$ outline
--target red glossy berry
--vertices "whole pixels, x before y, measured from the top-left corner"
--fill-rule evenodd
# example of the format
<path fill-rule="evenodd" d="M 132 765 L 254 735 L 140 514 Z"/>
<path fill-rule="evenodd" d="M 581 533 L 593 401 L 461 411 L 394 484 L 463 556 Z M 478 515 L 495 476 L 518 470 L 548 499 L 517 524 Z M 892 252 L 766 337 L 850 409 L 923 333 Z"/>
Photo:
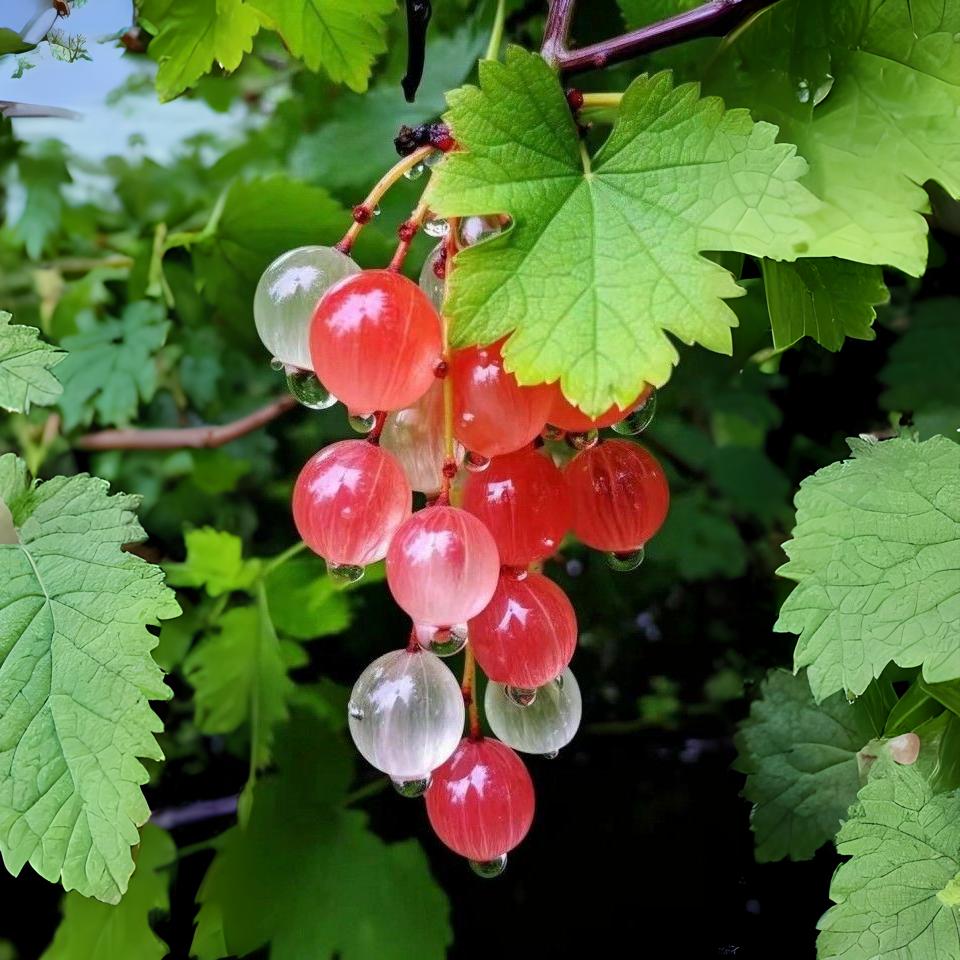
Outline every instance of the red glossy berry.
<path fill-rule="evenodd" d="M 315 373 L 324 386 L 351 410 L 366 413 L 376 410 L 393 410 L 413 405 L 431 385 L 442 351 L 440 318 L 430 301 L 417 285 L 402 275 L 388 270 L 368 270 L 347 278 L 329 289 L 321 298 L 313 314 L 310 335 L 310 351 Z"/>
<path fill-rule="evenodd" d="M 396 602 L 416 623 L 438 626 L 450 626 L 467 621 L 487 605 L 497 585 L 500 563 L 493 537 L 481 522 L 462 509 L 437 504 L 418 512 L 398 528 L 387 551 L 386 571 L 388 584 Z"/>
<path fill-rule="evenodd" d="M 661 464 L 645 448 L 628 440 L 609 439 L 578 455 L 566 466 L 565 475 L 573 506 L 573 531 L 582 542 L 596 549 L 626 554 L 641 548 L 661 527 L 669 508 L 669 488 Z"/>
<path fill-rule="evenodd" d="M 383 449 L 363 440 L 346 440 L 327 446 L 312 457 L 302 469 L 295 484 L 292 503 L 294 520 L 300 535 L 310 548 L 334 565 L 364 566 L 384 557 L 394 532 L 411 514 L 411 488 L 401 467 L 394 457 Z"/>
<path fill-rule="evenodd" d="M 615 405 L 596 418 L 590 418 L 566 399 L 558 383 L 551 385 L 552 395 L 547 420 L 550 424 L 571 433 L 579 433 L 609 427 L 625 418 L 627 414 L 641 404 L 649 395 L 651 388 L 646 388 L 625 410 Z"/>
<path fill-rule="evenodd" d="M 477 740 L 463 739 L 451 757 L 433 772 L 431 784 L 426 794 L 426 808 L 431 825 L 441 841 L 458 854 L 478 862 L 494 861 L 514 848 L 524 839 L 533 821 L 535 800 L 533 784 L 526 767 L 514 751 L 498 740 L 483 738 Z"/>
<path fill-rule="evenodd" d="M 547 385 L 528 387 L 520 386 L 513 374 L 504 369 L 501 352 L 502 340 L 488 347 L 471 347 L 456 352 L 453 357 L 452 372 L 454 387 L 454 433 L 467 450 L 485 457 L 492 457 L 512 452 L 529 443 L 544 427 L 552 399 L 551 388 Z"/>
<path fill-rule="evenodd" d="M 477 661 L 490 680 L 523 689 L 535 689 L 555 679 L 570 663 L 576 647 L 578 630 L 575 612 L 569 599 L 560 587 L 541 574 L 531 573 L 521 579 L 506 575 L 502 575 L 490 603 L 469 622 L 469 638 Z"/>
<path fill-rule="evenodd" d="M 503 564 L 523 567 L 552 555 L 557 549 L 572 520 L 572 508 L 563 475 L 545 452 L 528 447 L 514 453 L 493 458 L 485 471 L 470 474 L 465 485 L 463 507 L 481 520 L 493 535 Z"/>

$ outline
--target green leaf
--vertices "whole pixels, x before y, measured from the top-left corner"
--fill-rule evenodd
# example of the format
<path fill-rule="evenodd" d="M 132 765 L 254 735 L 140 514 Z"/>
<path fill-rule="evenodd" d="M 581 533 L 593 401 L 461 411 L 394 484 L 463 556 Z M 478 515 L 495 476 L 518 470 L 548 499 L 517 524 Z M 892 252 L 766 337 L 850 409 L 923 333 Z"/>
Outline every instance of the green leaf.
<path fill-rule="evenodd" d="M 701 0 L 617 0 L 622 11 L 628 29 L 634 29 L 661 21 L 679 13 L 685 12 L 700 5 Z"/>
<path fill-rule="evenodd" d="M 783 514 L 789 514 L 789 497 L 791 485 L 785 474 L 760 449 L 731 445 L 712 448 L 708 463 L 708 469 L 712 483 L 724 495 L 738 515 L 753 516 L 770 526 Z"/>
<path fill-rule="evenodd" d="M 16 412 L 28 412 L 31 404 L 48 405 L 54 402 L 63 390 L 60 383 L 50 370 L 64 359 L 65 354 L 53 346 L 39 339 L 39 331 L 33 326 L 10 324 L 11 315 L 0 310 L 0 407 Z"/>
<path fill-rule="evenodd" d="M 14 31 L 6 27 L 0 27 L 0 56 L 15 53 L 22 53 L 34 49 L 34 44 L 24 42 L 20 35 Z"/>
<path fill-rule="evenodd" d="M 741 723 L 736 739 L 738 756 L 735 768 L 747 775 L 743 796 L 752 802 L 751 827 L 755 837 L 757 861 L 763 862 L 788 858 L 796 860 L 810 859 L 819 847 L 833 838 L 860 786 L 857 753 L 881 731 L 871 723 L 869 714 L 859 700 L 850 705 L 843 694 L 834 695 L 818 706 L 814 701 L 805 676 L 773 669 L 761 685 L 761 697 L 752 704 L 749 717 Z"/>
<path fill-rule="evenodd" d="M 109 903 L 117 903 L 134 868 L 129 848 L 140 841 L 137 829 L 150 815 L 139 785 L 148 781 L 140 757 L 163 759 L 154 735 L 162 726 L 148 701 L 171 695 L 150 655 L 157 639 L 146 628 L 180 613 L 172 591 L 164 586 L 162 571 L 120 547 L 146 539 L 134 513 L 138 499 L 120 493 L 109 497 L 106 482 L 83 474 L 30 484 L 22 461 L 9 454 L 0 458 L 0 498 L 11 511 L 20 542 L 0 545 L 0 847 L 6 867 L 16 876 L 28 861 L 42 877 Z"/>
<path fill-rule="evenodd" d="M 223 734 L 232 732 L 247 722 L 251 722 L 255 770 L 269 762 L 274 727 L 287 718 L 287 701 L 293 690 L 269 614 L 257 605 L 230 608 L 218 621 L 216 630 L 203 638 L 188 655 L 184 663 L 184 675 L 194 689 L 194 704 L 197 727 L 205 734 Z"/>
<path fill-rule="evenodd" d="M 261 571 L 260 561 L 253 559 L 244 561 L 242 541 L 235 535 L 208 527 L 187 531 L 184 537 L 186 548 L 186 560 L 182 563 L 168 563 L 164 565 L 169 584 L 179 587 L 205 588 L 208 594 L 214 597 L 237 590 L 250 592 Z"/>
<path fill-rule="evenodd" d="M 430 205 L 440 216 L 507 213 L 514 219 L 511 230 L 459 254 L 451 282 L 450 310 L 455 344 L 488 343 L 514 331 L 505 348 L 507 364 L 524 384 L 560 379 L 565 394 L 589 413 L 598 413 L 615 403 L 629 405 L 645 382 L 663 385 L 679 355 L 667 334 L 729 354 L 735 315 L 723 299 L 744 293 L 729 272 L 700 254 L 707 250 L 728 250 L 780 258 L 794 258 L 810 237 L 800 218 L 814 210 L 816 200 L 795 181 L 807 167 L 791 145 L 776 143 L 776 127 L 752 123 L 746 111 L 725 111 L 718 99 L 699 99 L 696 84 L 674 87 L 668 74 L 638 77 L 624 95 L 617 124 L 595 157 L 587 157 L 556 74 L 538 57 L 511 46 L 505 64 L 485 60 L 480 67 L 481 88 L 465 87 L 451 94 L 448 119 L 463 150 L 451 154 L 440 164 L 428 191 Z"/>
<path fill-rule="evenodd" d="M 431 877 L 423 853 L 414 841 L 386 844 L 368 830 L 366 814 L 344 807 L 345 794 L 352 776 L 352 757 L 347 745 L 318 720 L 297 714 L 278 740 L 278 775 L 265 777 L 257 786 L 257 802 L 245 831 L 235 828 L 224 835 L 219 852 L 201 886 L 193 954 L 201 960 L 247 955 L 270 942 L 270 960 L 368 960 L 374 956 L 380 960 L 442 960 L 451 940 L 446 899 Z M 362 922 L 358 922 L 358 903 L 364 904 Z"/>
<path fill-rule="evenodd" d="M 960 902 L 960 793 L 935 794 L 917 766 L 901 766 L 883 757 L 874 764 L 870 781 L 860 790 L 858 801 L 837 836 L 837 852 L 849 858 L 834 874 L 829 895 L 835 903 L 819 921 L 818 960 L 958 960 L 960 956 L 960 926 L 957 913 Z"/>
<path fill-rule="evenodd" d="M 960 407 L 960 379 L 957 375 L 957 344 L 960 333 L 960 300 L 944 298 L 921 302 L 911 307 L 908 328 L 891 347 L 886 364 L 880 373 L 880 379 L 887 387 L 879 400 L 884 409 L 926 413 Z"/>
<path fill-rule="evenodd" d="M 872 442 L 849 440 L 854 458 L 827 466 L 803 481 L 796 499 L 797 520 L 792 539 L 783 546 L 790 560 L 777 572 L 798 583 L 784 604 L 774 629 L 798 633 L 795 667 L 809 666 L 808 679 L 818 701 L 841 689 L 857 695 L 892 662 L 902 667 L 923 666 L 923 677 L 930 682 L 960 678 L 960 650 L 956 642 L 960 613 L 960 448 L 940 436 L 921 443 L 907 439 Z"/>
<path fill-rule="evenodd" d="M 273 570 L 266 579 L 266 587 L 274 622 L 278 629 L 289 636 L 305 640 L 340 633 L 348 627 L 352 618 L 348 594 L 337 588 L 326 572 L 326 565 L 318 559 L 306 558 L 287 561 Z"/>
<path fill-rule="evenodd" d="M 30 151 L 21 153 L 18 164 L 19 178 L 26 194 L 23 210 L 19 219 L 14 226 L 14 234 L 23 244 L 29 257 L 35 260 L 43 255 L 51 238 L 60 229 L 63 210 L 62 186 L 70 182 L 71 178 L 64 159 L 65 149 L 59 141 L 48 140 L 42 142 Z"/>
<path fill-rule="evenodd" d="M 754 117 L 779 124 L 782 138 L 795 144 L 811 168 L 803 182 L 825 203 L 809 220 L 818 235 L 808 255 L 892 265 L 916 276 L 923 272 L 927 255 L 927 226 L 921 214 L 930 209 L 922 183 L 934 179 L 954 196 L 960 195 L 960 127 L 955 120 L 960 103 L 960 5 L 932 0 L 786 0 L 761 14 L 725 46 L 704 84 L 709 92 L 721 94 L 729 104 L 748 106 Z"/>
<path fill-rule="evenodd" d="M 138 301 L 126 305 L 121 318 L 98 322 L 90 312 L 77 317 L 81 332 L 64 338 L 61 345 L 69 352 L 57 371 L 64 387 L 60 405 L 66 431 L 95 420 L 103 425 L 127 426 L 136 417 L 140 403 L 151 400 L 157 388 L 157 372 L 156 353 L 165 343 L 169 327 L 163 307 L 154 302 Z"/>
<path fill-rule="evenodd" d="M 253 38 L 260 28 L 261 19 L 253 8 L 239 0 L 146 0 L 140 4 L 141 14 L 160 29 L 150 44 L 149 52 L 159 65 L 156 84 L 161 100 L 168 100 L 183 92 L 212 68 L 214 62 L 228 72 L 238 67 L 244 55 L 252 50 Z"/>
<path fill-rule="evenodd" d="M 169 878 L 166 869 L 176 857 L 176 848 L 169 835 L 157 827 L 148 824 L 143 828 L 136 867 L 126 894 L 118 905 L 112 906 L 88 899 L 74 892 L 67 895 L 63 903 L 63 917 L 51 944 L 39 960 L 161 960 L 168 955 L 168 946 L 151 930 L 150 915 L 169 912 Z"/>
<path fill-rule="evenodd" d="M 249 0 L 250 5 L 263 13 L 282 37 L 288 48 L 312 70 L 322 69 L 335 82 L 344 83 L 353 90 L 360 92 L 366 90 L 374 58 L 385 51 L 386 16 L 395 10 L 395 0 L 353 0 L 348 5 L 339 0 Z"/>
<path fill-rule="evenodd" d="M 779 350 L 786 349 L 805 336 L 811 337 L 828 350 L 838 351 L 847 337 L 869 341 L 876 337 L 871 325 L 876 317 L 875 306 L 887 302 L 889 296 L 880 267 L 833 259 L 811 258 L 789 263 L 779 263 L 768 260 L 762 260 L 764 284 L 773 334 L 774 347 Z"/>

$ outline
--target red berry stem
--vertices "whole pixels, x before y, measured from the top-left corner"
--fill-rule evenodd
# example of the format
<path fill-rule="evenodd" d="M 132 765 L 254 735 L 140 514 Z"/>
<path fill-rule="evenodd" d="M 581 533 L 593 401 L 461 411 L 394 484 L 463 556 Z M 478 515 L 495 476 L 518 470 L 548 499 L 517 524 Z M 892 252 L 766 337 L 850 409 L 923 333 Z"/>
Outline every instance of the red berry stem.
<path fill-rule="evenodd" d="M 468 712 L 469 738 L 474 741 L 482 739 L 479 717 L 475 694 L 477 665 L 471 648 L 468 643 L 465 653 L 464 668 L 461 686 L 465 705 Z"/>
<path fill-rule="evenodd" d="M 459 218 L 454 217 L 448 219 L 448 228 L 443 247 L 444 277 L 444 305 L 441 311 L 444 374 L 443 381 L 444 463 L 442 469 L 440 496 L 449 501 L 452 482 L 457 472 L 456 449 L 454 434 L 454 390 L 453 377 L 449 375 L 452 354 L 449 343 L 449 325 L 445 311 L 446 300 L 449 293 L 449 284 L 458 247 Z"/>
<path fill-rule="evenodd" d="M 401 223 L 397 230 L 399 242 L 393 257 L 388 265 L 387 269 L 396 272 L 401 270 L 414 238 L 429 215 L 429 209 L 422 197 L 417 206 L 411 214 L 409 218 Z"/>
<path fill-rule="evenodd" d="M 367 441 L 375 445 L 379 445 L 380 439 L 387 417 L 387 411 L 382 410 L 374 411 L 374 426 L 366 437 Z"/>

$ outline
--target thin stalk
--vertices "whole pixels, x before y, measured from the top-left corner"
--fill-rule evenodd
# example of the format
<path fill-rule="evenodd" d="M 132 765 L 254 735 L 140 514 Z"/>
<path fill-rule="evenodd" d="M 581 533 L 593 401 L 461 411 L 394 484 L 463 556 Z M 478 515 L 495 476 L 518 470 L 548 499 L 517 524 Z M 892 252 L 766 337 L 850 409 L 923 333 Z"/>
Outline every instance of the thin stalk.
<path fill-rule="evenodd" d="M 306 549 L 307 545 L 302 541 L 293 545 L 271 559 L 264 565 L 261 576 L 265 580 L 273 571 L 301 552 Z"/>
<path fill-rule="evenodd" d="M 495 15 L 487 50 L 483 59 L 490 60 L 494 60 L 499 59 L 499 51 L 502 43 L 506 16 L 506 0 L 498 0 Z"/>
<path fill-rule="evenodd" d="M 393 257 L 386 268 L 397 273 L 402 267 L 413 240 L 421 228 L 429 214 L 429 208 L 423 196 L 408 219 L 401 224 L 398 233 L 400 240 Z"/>

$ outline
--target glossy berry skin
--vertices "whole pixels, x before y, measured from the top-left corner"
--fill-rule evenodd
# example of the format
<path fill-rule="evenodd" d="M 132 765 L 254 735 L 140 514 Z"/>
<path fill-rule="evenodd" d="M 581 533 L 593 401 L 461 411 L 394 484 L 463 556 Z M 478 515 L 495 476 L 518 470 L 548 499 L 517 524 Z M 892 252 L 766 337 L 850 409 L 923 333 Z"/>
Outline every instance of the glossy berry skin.
<path fill-rule="evenodd" d="M 469 641 L 478 663 L 491 681 L 525 689 L 535 689 L 555 679 L 568 666 L 576 647 L 578 630 L 575 612 L 569 599 L 560 587 L 540 573 L 530 573 L 520 579 L 506 572 L 501 577 L 490 603 L 469 622 Z"/>
<path fill-rule="evenodd" d="M 551 404 L 547 419 L 550 424 L 567 432 L 578 433 L 609 427 L 625 418 L 627 414 L 641 404 L 653 390 L 648 386 L 625 410 L 615 405 L 596 418 L 590 418 L 567 400 L 558 382 L 551 385 Z"/>
<path fill-rule="evenodd" d="M 467 621 L 487 605 L 497 586 L 500 564 L 499 556 L 492 536 L 480 521 L 466 511 L 446 505 L 436 505 L 417 512 L 396 530 L 387 552 L 386 569 L 387 581 L 396 602 L 416 623 L 438 626 L 450 626 Z"/>
<path fill-rule="evenodd" d="M 492 861 L 509 852 L 523 840 L 533 821 L 535 802 L 532 780 L 524 764 L 514 751 L 499 741 L 487 738 L 472 740 L 464 738 L 447 762 L 434 771 L 431 784 L 426 794 L 426 807 L 430 823 L 440 840 L 455 852 L 473 861 Z"/>
<path fill-rule="evenodd" d="M 454 388 L 454 434 L 467 450 L 485 457 L 495 457 L 515 451 L 529 443 L 540 433 L 546 422 L 552 398 L 550 386 L 520 386 L 513 374 L 504 369 L 501 348 L 503 340 L 487 347 L 470 347 L 453 353 L 451 372 Z"/>
<path fill-rule="evenodd" d="M 577 455 L 567 466 L 564 472 L 573 505 L 573 532 L 585 544 L 598 550 L 626 553 L 640 549 L 660 529 L 669 508 L 669 488 L 661 465 L 645 448 L 628 440 L 609 439 Z"/>
<path fill-rule="evenodd" d="M 534 702 L 527 706 L 520 706 L 507 695 L 504 685 L 492 682 L 487 685 L 484 703 L 484 714 L 491 729 L 500 740 L 519 752 L 545 755 L 558 751 L 571 741 L 579 728 L 582 712 L 582 699 L 578 684 L 569 667 L 556 679 L 538 688 Z"/>
<path fill-rule="evenodd" d="M 425 293 L 406 277 L 388 270 L 367 270 L 343 280 L 331 288 L 320 300 L 313 315 L 310 334 L 310 347 L 314 371 L 321 382 L 354 413 L 369 413 L 376 410 L 394 410 L 409 406 L 419 399 L 434 382 L 434 371 L 442 352 L 440 318 Z"/>
<path fill-rule="evenodd" d="M 494 536 L 503 565 L 523 567 L 552 555 L 558 548 L 572 521 L 572 507 L 562 473 L 544 451 L 529 447 L 514 453 L 493 458 L 485 471 L 468 475 L 464 491 L 463 507 L 481 520 Z"/>
<path fill-rule="evenodd" d="M 294 520 L 299 534 L 311 549 L 332 564 L 364 566 L 384 557 L 393 534 L 411 514 L 412 491 L 402 469 L 391 454 L 364 440 L 346 440 L 329 445 L 313 456 L 302 469 L 295 484 L 292 503 Z"/>

